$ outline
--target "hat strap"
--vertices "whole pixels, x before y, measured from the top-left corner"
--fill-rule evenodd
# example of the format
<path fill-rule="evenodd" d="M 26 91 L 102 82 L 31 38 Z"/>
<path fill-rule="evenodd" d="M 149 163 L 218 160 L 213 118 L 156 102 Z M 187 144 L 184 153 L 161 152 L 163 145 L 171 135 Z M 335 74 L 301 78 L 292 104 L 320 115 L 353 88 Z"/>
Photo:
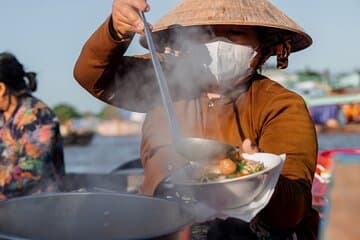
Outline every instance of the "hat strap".
<path fill-rule="evenodd" d="M 287 40 L 282 42 L 276 45 L 277 64 L 277 68 L 279 69 L 283 69 L 287 68 L 288 64 L 288 58 L 291 52 L 291 40 L 289 39 Z"/>

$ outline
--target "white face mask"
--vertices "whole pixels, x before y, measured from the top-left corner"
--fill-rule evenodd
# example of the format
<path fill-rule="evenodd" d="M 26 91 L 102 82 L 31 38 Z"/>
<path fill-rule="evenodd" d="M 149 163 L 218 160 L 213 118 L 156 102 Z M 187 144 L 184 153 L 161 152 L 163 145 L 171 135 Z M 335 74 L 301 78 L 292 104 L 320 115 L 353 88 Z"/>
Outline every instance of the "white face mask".
<path fill-rule="evenodd" d="M 215 77 L 220 88 L 227 88 L 232 86 L 236 83 L 240 83 L 256 71 L 249 65 L 257 53 L 252 47 L 243 45 L 236 44 L 225 38 L 220 37 L 213 40 L 213 41 L 205 44 L 211 58 L 211 62 L 205 66 Z"/>

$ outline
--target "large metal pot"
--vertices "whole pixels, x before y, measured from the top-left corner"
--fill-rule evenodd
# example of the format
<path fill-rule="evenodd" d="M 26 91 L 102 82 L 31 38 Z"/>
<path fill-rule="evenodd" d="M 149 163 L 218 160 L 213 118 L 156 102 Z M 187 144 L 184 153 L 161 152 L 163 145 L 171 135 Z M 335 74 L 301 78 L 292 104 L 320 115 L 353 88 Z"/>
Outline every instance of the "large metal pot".
<path fill-rule="evenodd" d="M 193 216 L 188 210 L 178 203 L 161 199 L 128 194 L 108 193 L 59 193 L 55 194 L 38 195 L 7 200 L 0 202 L 0 239 L 21 240 L 19 239 L 54 240 L 85 239 L 89 240 L 94 239 L 98 240 L 115 239 L 178 239 L 182 230 L 193 221 Z"/>

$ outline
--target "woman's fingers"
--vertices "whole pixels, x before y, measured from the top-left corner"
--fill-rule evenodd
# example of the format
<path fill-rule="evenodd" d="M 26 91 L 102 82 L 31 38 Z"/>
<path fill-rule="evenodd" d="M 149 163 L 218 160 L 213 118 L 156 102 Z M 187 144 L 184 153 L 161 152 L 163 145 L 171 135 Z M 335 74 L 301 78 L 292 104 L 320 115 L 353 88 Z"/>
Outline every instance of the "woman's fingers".
<path fill-rule="evenodd" d="M 246 139 L 243 141 L 242 148 L 242 152 L 246 153 L 251 154 L 259 152 L 259 151 L 258 147 L 254 144 L 252 143 L 250 139 Z"/>
<path fill-rule="evenodd" d="M 133 33 L 142 33 L 144 29 L 144 24 L 142 19 L 139 14 L 140 11 L 149 11 L 150 7 L 145 0 L 114 0 L 112 9 L 112 13 L 113 27 L 115 31 L 121 35 L 127 35 Z"/>
<path fill-rule="evenodd" d="M 137 9 L 139 11 L 141 11 L 146 12 L 150 10 L 150 6 L 148 5 L 146 0 L 126 0 L 123 2 L 125 2 L 130 5 Z"/>
<path fill-rule="evenodd" d="M 130 34 L 131 33 L 137 33 L 137 30 L 131 25 L 121 22 L 120 22 L 117 24 L 118 28 L 125 29 L 129 29 L 129 32 L 125 33 L 127 34 L 122 34 L 121 32 L 117 32 L 122 36 L 126 36 Z"/>

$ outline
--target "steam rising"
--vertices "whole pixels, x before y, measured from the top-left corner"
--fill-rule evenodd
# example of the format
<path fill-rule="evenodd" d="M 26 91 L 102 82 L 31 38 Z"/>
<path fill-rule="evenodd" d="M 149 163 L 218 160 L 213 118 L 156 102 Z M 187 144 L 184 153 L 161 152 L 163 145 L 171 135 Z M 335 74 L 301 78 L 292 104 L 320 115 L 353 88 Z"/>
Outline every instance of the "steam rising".
<path fill-rule="evenodd" d="M 210 89 L 217 84 L 215 76 L 209 71 L 208 66 L 212 60 L 206 47 L 203 43 L 211 39 L 214 35 L 210 28 L 202 27 L 186 27 L 174 26 L 169 29 L 168 36 L 166 43 L 158 48 L 163 50 L 159 57 L 162 63 L 162 67 L 168 84 L 171 95 L 173 101 L 197 99 L 205 89 Z M 148 56 L 138 56 L 136 57 L 124 57 L 118 65 L 115 80 L 108 97 L 109 102 L 117 106 L 133 111 L 147 112 L 153 111 L 148 117 L 155 117 L 157 121 L 150 119 L 151 125 L 145 126 L 145 128 L 153 133 L 146 136 L 151 145 L 150 149 L 163 145 L 167 145 L 171 144 L 170 130 L 163 110 L 159 89 L 152 63 Z M 180 122 L 180 131 L 183 135 L 196 134 L 201 135 L 199 130 L 192 132 L 197 127 L 201 124 L 201 120 L 195 117 Z M 179 156 L 175 151 L 171 151 L 174 155 L 165 157 L 164 162 L 169 161 L 169 164 L 175 166 L 171 170 L 179 167 L 188 161 Z M 213 215 L 213 209 L 202 205 L 201 216 Z M 194 111 L 183 108 L 182 112 L 177 110 L 178 118 L 181 113 L 184 116 L 191 114 L 187 111 Z M 189 132 L 183 132 L 185 128 Z"/>
<path fill-rule="evenodd" d="M 197 27 L 184 28 L 179 26 L 170 28 L 168 40 L 163 47 L 158 48 L 164 50 L 160 56 L 162 67 L 170 89 L 171 95 L 173 100 L 188 99 L 197 97 L 201 91 L 203 89 L 216 84 L 216 79 L 207 68 L 211 61 L 208 51 L 204 45 L 198 43 L 213 34 L 207 28 Z M 144 57 L 139 56 L 137 57 L 124 57 L 117 70 L 115 85 L 110 87 L 113 93 L 108 96 L 108 100 L 114 105 L 134 111 L 147 112 L 156 106 L 161 106 L 161 102 L 158 85 L 157 84 L 154 70 L 151 62 L 148 56 L 145 60 Z"/>

